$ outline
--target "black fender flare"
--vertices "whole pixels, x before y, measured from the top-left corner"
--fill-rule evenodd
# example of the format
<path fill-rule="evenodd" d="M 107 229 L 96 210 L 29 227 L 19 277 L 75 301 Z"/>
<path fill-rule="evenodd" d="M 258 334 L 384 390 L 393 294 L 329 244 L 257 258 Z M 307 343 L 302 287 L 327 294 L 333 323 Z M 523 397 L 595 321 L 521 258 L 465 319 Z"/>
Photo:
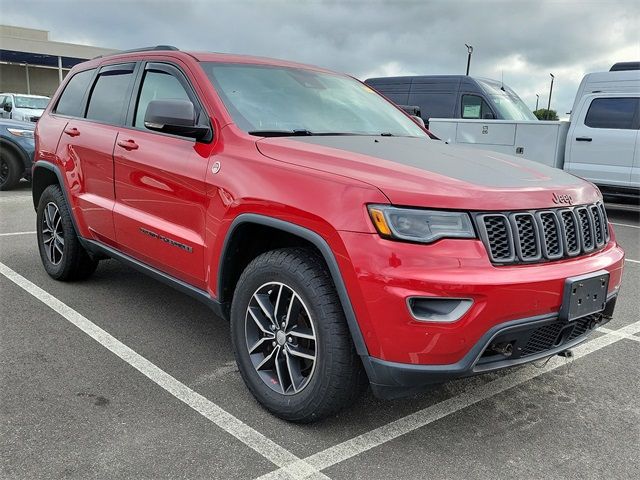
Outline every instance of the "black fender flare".
<path fill-rule="evenodd" d="M 309 242 L 316 247 L 324 259 L 327 265 L 338 294 L 357 353 L 361 356 L 368 356 L 368 351 L 351 303 L 350 298 L 333 252 L 325 239 L 315 232 L 305 227 L 290 222 L 259 214 L 246 213 L 236 216 L 229 228 L 225 237 L 219 260 L 217 280 L 218 290 L 225 280 L 223 271 L 224 261 L 228 253 L 229 243 L 236 229 L 241 225 L 247 223 L 259 224 L 286 232 L 299 237 Z"/>
<path fill-rule="evenodd" d="M 35 189 L 39 187 L 37 180 L 39 172 L 46 170 L 54 173 L 57 179 L 67 204 L 74 228 L 77 234 L 79 235 L 79 231 L 76 220 L 67 190 L 64 183 L 62 174 L 58 166 L 50 162 L 42 160 L 38 160 L 33 164 L 32 173 L 32 198 L 34 207 L 37 211 L 39 197 L 42 192 L 39 192 L 37 200 Z"/>

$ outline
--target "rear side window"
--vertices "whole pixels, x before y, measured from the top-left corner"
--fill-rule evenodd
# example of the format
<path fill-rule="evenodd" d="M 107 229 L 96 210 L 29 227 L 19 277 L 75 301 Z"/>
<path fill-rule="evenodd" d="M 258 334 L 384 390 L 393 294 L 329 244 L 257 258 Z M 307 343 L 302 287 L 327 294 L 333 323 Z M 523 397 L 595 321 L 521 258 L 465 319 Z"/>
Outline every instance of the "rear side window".
<path fill-rule="evenodd" d="M 477 119 L 494 118 L 492 111 L 486 101 L 479 96 L 475 95 L 462 95 L 462 106 L 461 117 L 468 119 Z"/>
<path fill-rule="evenodd" d="M 67 84 L 56 106 L 55 112 L 59 114 L 71 116 L 81 117 L 83 113 L 82 110 L 82 102 L 87 89 L 95 71 L 94 69 L 79 72 L 73 76 Z"/>
<path fill-rule="evenodd" d="M 133 64 L 118 66 L 111 66 L 101 69 L 90 96 L 87 111 L 86 118 L 102 122 L 113 124 L 118 124 L 122 123 L 126 105 L 128 105 L 130 96 L 130 88 L 133 77 Z"/>
<path fill-rule="evenodd" d="M 619 129 L 638 129 L 638 111 L 640 102 L 640 98 L 634 97 L 626 98 L 598 98 L 593 100 L 590 106 L 585 119 L 585 125 L 592 128 Z"/>
<path fill-rule="evenodd" d="M 186 91 L 178 79 L 171 74 L 159 71 L 147 71 L 145 75 L 140 94 L 136 111 L 135 120 L 135 127 L 144 128 L 144 119 L 149 102 L 153 100 L 190 100 Z"/>

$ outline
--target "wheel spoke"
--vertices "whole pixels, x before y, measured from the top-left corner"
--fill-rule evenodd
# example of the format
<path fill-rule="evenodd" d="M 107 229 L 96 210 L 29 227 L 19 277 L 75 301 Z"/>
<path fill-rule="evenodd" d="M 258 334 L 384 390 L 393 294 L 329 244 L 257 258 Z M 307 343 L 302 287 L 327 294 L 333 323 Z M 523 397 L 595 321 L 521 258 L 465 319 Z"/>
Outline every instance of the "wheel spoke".
<path fill-rule="evenodd" d="M 57 239 L 54 243 L 56 249 L 60 254 L 61 256 L 63 253 L 63 248 L 59 246 L 59 239 Z"/>
<path fill-rule="evenodd" d="M 278 320 L 278 310 L 283 289 L 284 285 L 280 284 L 273 312 L 273 319 L 276 326 L 277 328 Z"/>
<path fill-rule="evenodd" d="M 288 328 L 291 316 L 291 313 L 293 305 L 297 296 L 293 291 L 292 294 L 287 311 L 287 313 L 285 319 L 285 330 Z"/>
<path fill-rule="evenodd" d="M 294 377 L 294 372 L 288 350 L 285 347 L 284 355 L 288 373 L 289 373 L 289 376 L 294 393 L 297 393 L 298 390 L 296 385 L 296 381 Z"/>
<path fill-rule="evenodd" d="M 281 370 L 280 361 L 280 356 L 281 348 L 278 344 L 274 351 L 276 352 L 274 360 L 275 368 L 277 376 L 282 392 L 283 394 L 285 391 L 285 384 L 284 384 Z"/>
<path fill-rule="evenodd" d="M 263 369 L 265 365 L 266 365 L 271 361 L 274 359 L 277 354 L 277 352 L 280 348 L 280 346 L 276 346 L 269 355 L 265 356 L 265 358 L 255 367 L 257 371 L 259 371 Z"/>
<path fill-rule="evenodd" d="M 55 260 L 55 249 L 54 244 L 55 246 L 55 241 L 52 241 L 49 245 L 49 258 L 52 263 L 57 263 Z"/>
<path fill-rule="evenodd" d="M 287 345 L 286 347 L 288 351 L 291 355 L 306 359 L 315 362 L 315 355 L 314 355 L 308 350 L 304 349 L 300 347 L 294 347 L 291 345 Z"/>
<path fill-rule="evenodd" d="M 254 297 L 257 303 L 265 316 L 277 327 L 277 322 L 274 318 L 273 307 L 269 299 L 269 296 L 264 294 L 255 294 Z"/>
<path fill-rule="evenodd" d="M 251 355 L 252 354 L 260 347 L 266 342 L 270 340 L 273 340 L 274 336 L 268 337 L 267 336 L 260 338 L 249 350 L 249 354 Z"/>
<path fill-rule="evenodd" d="M 253 320 L 257 326 L 264 334 L 274 336 L 273 332 L 268 329 L 263 323 L 263 321 L 259 318 L 259 314 L 257 313 L 255 308 L 251 307 L 249 307 L 248 311 Z"/>
<path fill-rule="evenodd" d="M 315 341 L 315 337 L 312 330 L 313 329 L 300 327 L 296 325 L 291 328 L 286 334 L 298 338 L 305 339 Z"/>
<path fill-rule="evenodd" d="M 53 235 L 50 236 L 46 239 L 43 240 L 43 243 L 46 245 L 54 239 Z"/>

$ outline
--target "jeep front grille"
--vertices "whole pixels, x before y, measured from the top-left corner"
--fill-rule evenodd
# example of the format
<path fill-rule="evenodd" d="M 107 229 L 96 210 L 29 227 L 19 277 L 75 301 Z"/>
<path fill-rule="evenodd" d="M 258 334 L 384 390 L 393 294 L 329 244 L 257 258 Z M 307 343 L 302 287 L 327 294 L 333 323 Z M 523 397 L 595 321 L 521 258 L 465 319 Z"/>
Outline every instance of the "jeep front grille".
<path fill-rule="evenodd" d="M 602 203 L 597 203 L 592 205 L 543 210 L 491 213 L 482 213 L 475 215 L 476 224 L 492 262 L 496 264 L 506 264 L 529 263 L 562 259 L 592 252 L 603 247 L 609 240 L 606 211 Z"/>

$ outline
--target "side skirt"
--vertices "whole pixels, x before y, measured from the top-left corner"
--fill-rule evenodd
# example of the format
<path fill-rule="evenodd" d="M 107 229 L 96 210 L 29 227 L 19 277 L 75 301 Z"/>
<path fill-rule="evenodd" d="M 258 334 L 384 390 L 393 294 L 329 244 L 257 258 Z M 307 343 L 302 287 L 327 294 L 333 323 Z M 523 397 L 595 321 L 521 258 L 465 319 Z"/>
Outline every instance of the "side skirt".
<path fill-rule="evenodd" d="M 181 280 L 174 277 L 103 244 L 97 241 L 80 238 L 81 243 L 85 249 L 93 254 L 110 258 L 117 260 L 127 265 L 188 295 L 202 302 L 211 308 L 216 315 L 228 321 L 227 309 L 224 304 L 220 303 L 205 291 L 197 288 Z"/>

